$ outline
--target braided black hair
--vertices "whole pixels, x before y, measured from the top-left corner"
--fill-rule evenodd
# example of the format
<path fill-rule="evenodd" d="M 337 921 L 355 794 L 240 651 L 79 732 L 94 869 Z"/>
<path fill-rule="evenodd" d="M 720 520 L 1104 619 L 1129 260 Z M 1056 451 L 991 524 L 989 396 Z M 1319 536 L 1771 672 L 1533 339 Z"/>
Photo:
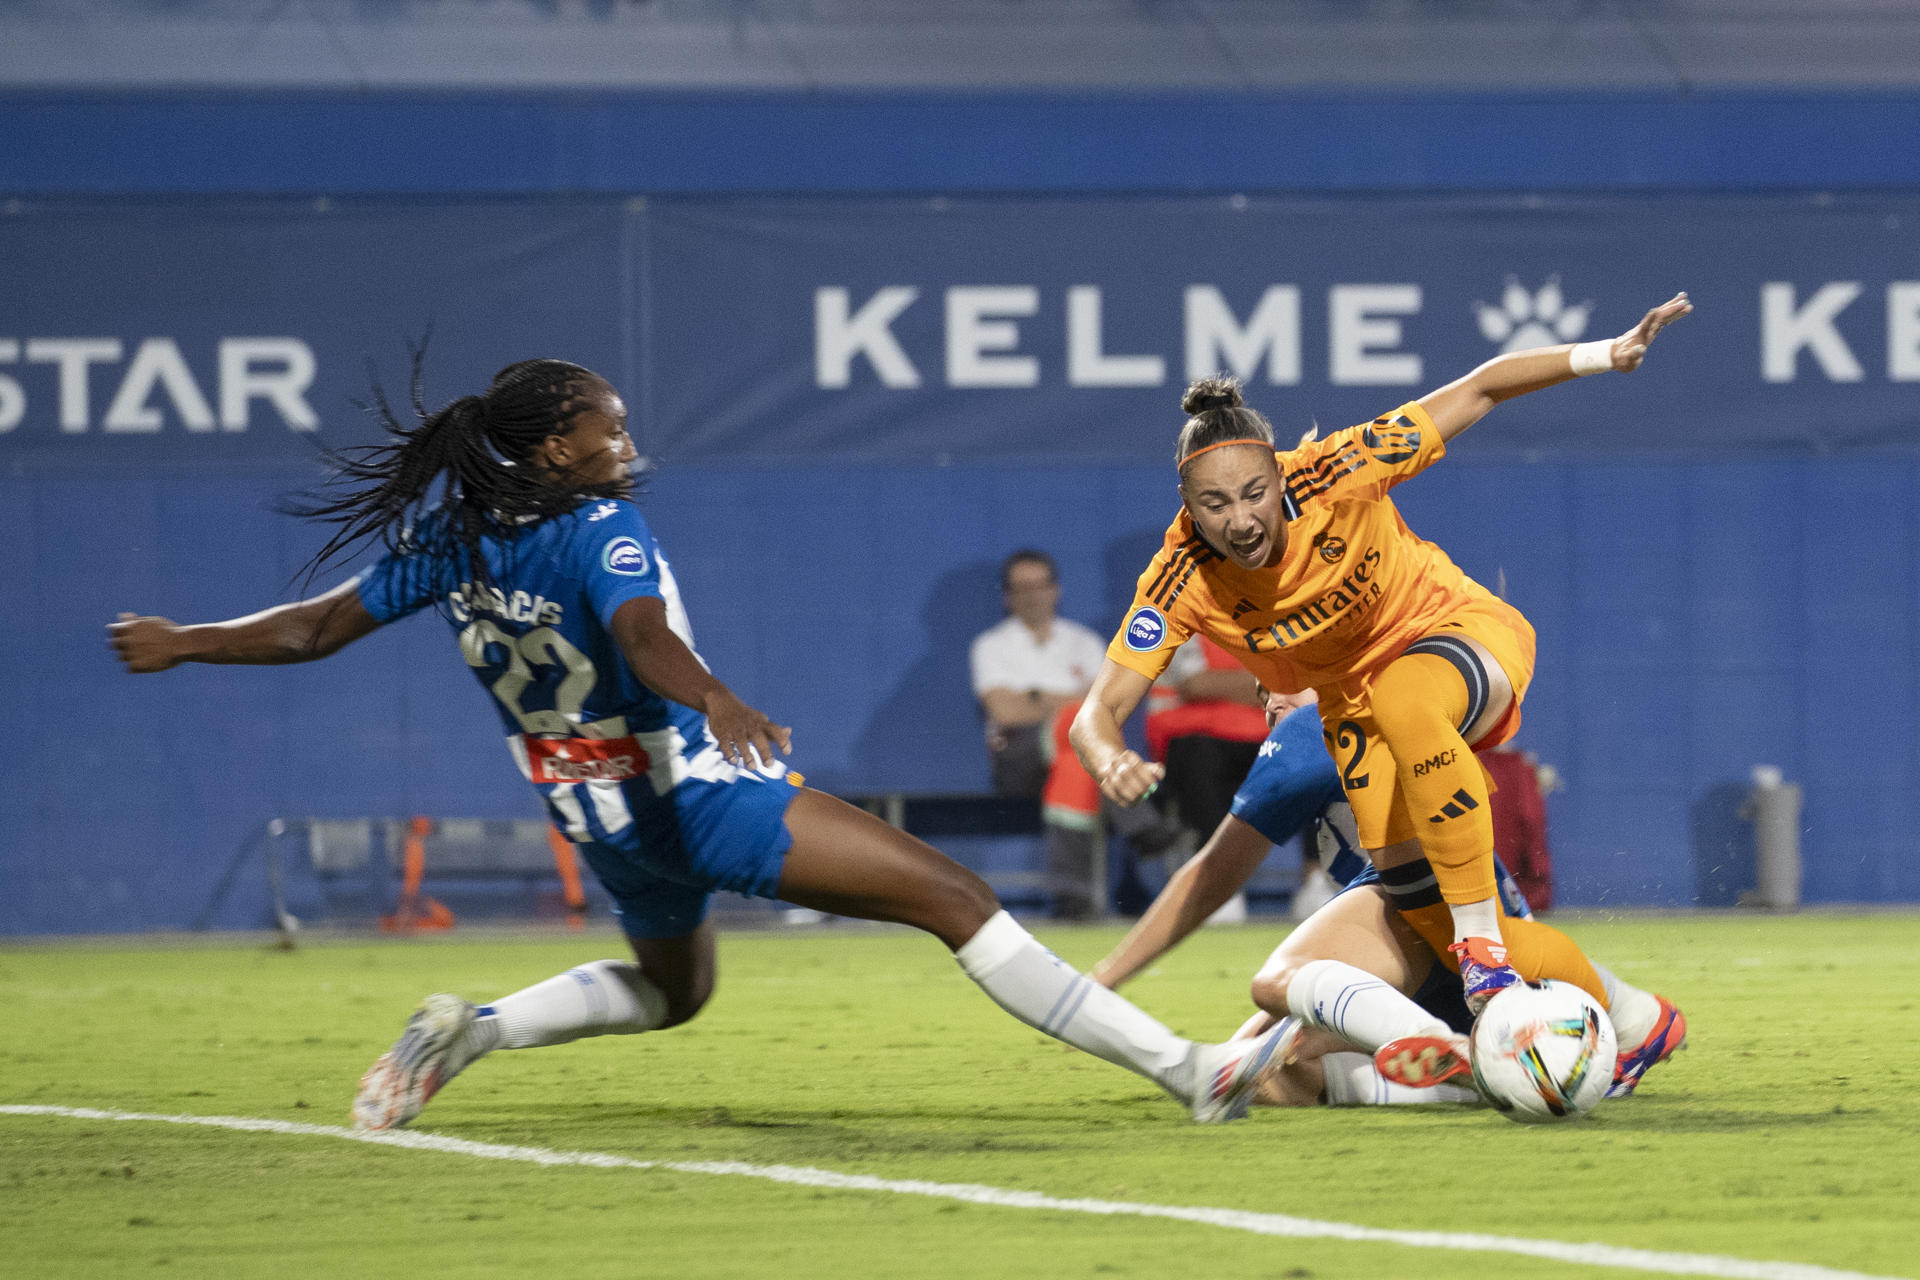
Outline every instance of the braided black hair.
<path fill-rule="evenodd" d="M 389 442 L 330 451 L 327 456 L 335 471 L 322 492 L 286 505 L 291 513 L 337 526 L 335 533 L 304 569 L 308 578 L 375 538 L 389 549 L 406 548 L 445 563 L 464 580 L 485 583 L 490 575 L 479 547 L 483 537 L 509 537 L 522 526 L 566 512 L 588 499 L 626 496 L 631 485 L 625 480 L 591 486 L 531 463 L 535 450 L 548 436 L 569 434 L 600 378 L 585 367 L 557 359 L 524 360 L 498 371 L 485 394 L 462 397 L 431 413 L 425 407 L 422 388 L 424 344 L 413 349 L 410 387 L 414 426 L 401 423 L 376 379 L 367 408 L 385 428 Z"/>

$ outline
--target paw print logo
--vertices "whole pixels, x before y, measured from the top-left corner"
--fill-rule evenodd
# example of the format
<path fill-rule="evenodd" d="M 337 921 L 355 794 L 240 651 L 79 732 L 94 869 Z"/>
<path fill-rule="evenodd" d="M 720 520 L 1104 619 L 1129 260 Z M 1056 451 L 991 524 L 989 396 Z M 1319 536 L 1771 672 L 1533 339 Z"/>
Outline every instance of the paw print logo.
<path fill-rule="evenodd" d="M 1474 305 L 1482 335 L 1506 352 L 1578 341 L 1585 331 L 1593 305 L 1591 301 L 1568 306 L 1558 276 L 1550 277 L 1537 291 L 1531 292 L 1514 276 L 1508 276 L 1499 306 L 1477 301 Z"/>

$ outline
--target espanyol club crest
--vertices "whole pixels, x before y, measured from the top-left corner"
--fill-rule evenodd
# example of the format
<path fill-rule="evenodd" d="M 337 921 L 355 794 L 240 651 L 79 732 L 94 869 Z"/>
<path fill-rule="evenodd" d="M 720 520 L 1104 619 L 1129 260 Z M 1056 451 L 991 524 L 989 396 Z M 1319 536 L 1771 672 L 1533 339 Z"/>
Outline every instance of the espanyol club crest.
<path fill-rule="evenodd" d="M 642 576 L 649 570 L 649 560 L 647 554 L 634 538 L 623 536 L 610 541 L 603 550 L 603 566 L 610 572 L 627 576 Z"/>
<path fill-rule="evenodd" d="M 1157 610 L 1149 606 L 1142 606 L 1134 612 L 1128 620 L 1125 630 L 1125 642 L 1129 649 L 1139 652 L 1150 652 L 1160 648 L 1166 633 L 1166 625 L 1163 617 Z"/>

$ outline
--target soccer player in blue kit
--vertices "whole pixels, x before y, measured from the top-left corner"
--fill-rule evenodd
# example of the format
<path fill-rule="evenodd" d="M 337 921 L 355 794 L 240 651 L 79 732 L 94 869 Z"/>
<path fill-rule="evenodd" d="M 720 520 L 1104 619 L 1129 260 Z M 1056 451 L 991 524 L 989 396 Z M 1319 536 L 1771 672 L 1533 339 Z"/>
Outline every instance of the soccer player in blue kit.
<path fill-rule="evenodd" d="M 595 961 L 477 1007 L 454 995 L 430 995 L 363 1079 L 351 1112 L 356 1126 L 377 1131 L 408 1123 L 449 1080 L 486 1053 L 673 1027 L 695 1016 L 715 985 L 715 934 L 704 912 L 714 889 L 778 898 L 834 914 L 905 923 L 931 933 L 952 949 L 962 970 L 1008 1013 L 1047 1034 L 1154 1081 L 1205 1123 L 1240 1117 L 1281 1033 L 1210 1046 L 1187 1040 L 1058 959 L 1009 916 L 980 877 L 867 812 L 801 785 L 777 758 L 791 749 L 791 731 L 738 699 L 699 659 L 671 569 L 630 495 L 634 452 L 620 395 L 591 370 L 559 360 L 529 360 L 502 369 L 487 390 L 427 413 L 414 377 L 415 424 L 404 426 L 378 396 L 390 443 L 340 455 L 337 497 L 318 499 L 303 513 L 339 526 L 314 566 L 376 539 L 389 549 L 371 569 L 321 595 L 224 622 L 192 625 L 125 613 L 110 628 L 110 640 L 131 673 L 159 672 L 182 662 L 277 664 L 317 660 L 389 623 L 432 605 L 452 624 L 462 656 L 497 703 L 513 758 L 615 901 L 635 959 Z"/>
<path fill-rule="evenodd" d="M 1336 765 L 1326 749 L 1312 694 L 1268 697 L 1273 726 L 1223 822 L 1198 853 L 1178 871 L 1129 935 L 1090 972 L 1095 981 L 1116 989 L 1189 935 L 1247 882 L 1271 848 L 1311 828 L 1317 832 L 1327 872 L 1343 891 L 1287 936 L 1252 981 L 1252 995 L 1264 1013 L 1247 1026 L 1264 1034 L 1288 1013 L 1288 989 L 1298 983 L 1313 999 L 1293 1002 L 1312 1011 L 1276 1056 L 1258 1100 L 1279 1105 L 1461 1101 L 1474 1096 L 1464 1085 L 1411 1087 L 1386 1080 L 1369 1054 L 1339 1052 L 1353 1045 L 1372 1051 L 1396 1043 L 1469 1032 L 1472 1022 L 1460 986 L 1399 913 L 1438 901 L 1438 891 L 1424 858 L 1380 872 L 1358 850 Z M 1633 986 L 1596 963 L 1621 1046 L 1609 1098 L 1630 1095 L 1645 1073 L 1685 1044 L 1686 1020 L 1669 1001 Z M 1532 918 L 1524 897 L 1496 858 L 1496 888 L 1508 916 Z"/>

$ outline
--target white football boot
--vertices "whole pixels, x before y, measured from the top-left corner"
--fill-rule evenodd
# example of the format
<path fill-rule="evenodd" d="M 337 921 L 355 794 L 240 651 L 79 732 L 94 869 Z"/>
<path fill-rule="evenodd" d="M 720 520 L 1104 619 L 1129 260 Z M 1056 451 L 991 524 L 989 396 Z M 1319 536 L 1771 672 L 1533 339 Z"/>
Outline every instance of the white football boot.
<path fill-rule="evenodd" d="M 1244 1117 L 1252 1103 L 1259 1077 L 1271 1065 L 1282 1065 L 1300 1033 L 1301 1026 L 1296 1019 L 1288 1018 L 1257 1037 L 1211 1045 L 1197 1045 L 1189 1059 L 1189 1083 L 1192 1120 L 1201 1124 L 1226 1123 Z"/>
<path fill-rule="evenodd" d="M 468 1046 L 467 1032 L 477 1015 L 475 1006 L 456 996 L 442 993 L 427 997 L 410 1018 L 399 1040 L 364 1073 L 351 1113 L 354 1127 L 366 1131 L 382 1131 L 408 1124 L 446 1083 L 482 1054 Z"/>

